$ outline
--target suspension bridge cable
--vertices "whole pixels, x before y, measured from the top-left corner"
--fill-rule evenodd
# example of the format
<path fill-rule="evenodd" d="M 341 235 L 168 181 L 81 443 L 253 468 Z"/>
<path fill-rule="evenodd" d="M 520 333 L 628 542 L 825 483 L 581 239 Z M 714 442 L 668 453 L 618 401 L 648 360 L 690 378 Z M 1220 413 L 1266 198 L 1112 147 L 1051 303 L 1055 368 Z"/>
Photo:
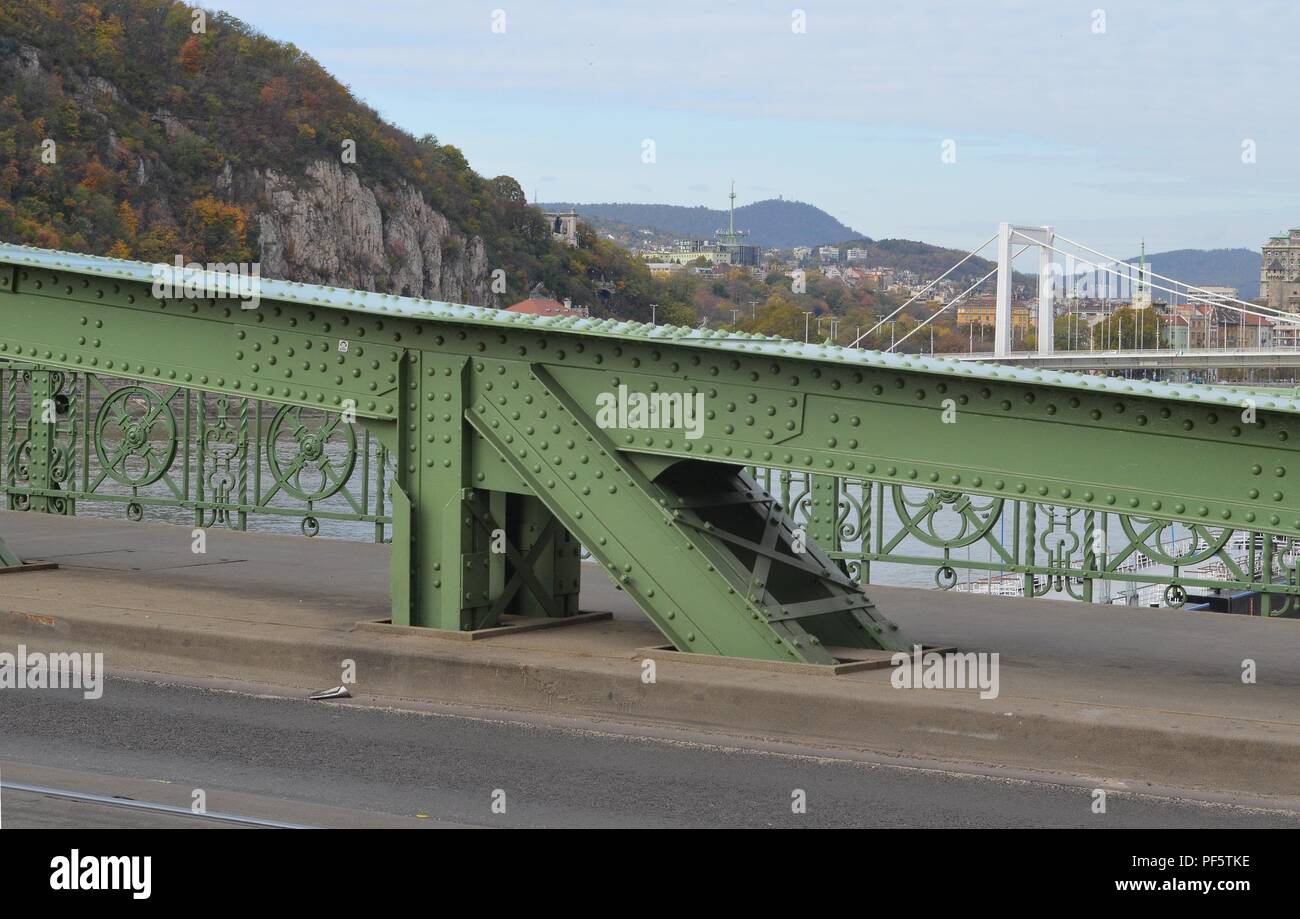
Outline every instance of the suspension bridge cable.
<path fill-rule="evenodd" d="M 1296 322 L 1296 315 L 1277 309 L 1243 300 L 1237 297 L 1216 297 L 1215 301 L 1192 295 L 1193 290 L 1200 294 L 1210 295 L 1210 291 L 1155 272 L 1147 268 L 1147 275 L 1187 288 L 1186 292 L 1171 290 L 1153 284 L 1151 286 L 1178 296 L 1186 296 L 1199 302 L 1231 308 L 1226 301 L 1239 304 L 1252 310 L 1264 310 L 1275 315 L 1271 316 L 1260 314 L 1263 318 L 1279 318 L 1287 321 Z M 1094 249 L 1060 234 L 1055 234 L 1056 238 L 1085 251 L 1102 257 L 1117 265 L 1128 265 L 1131 269 L 1136 267 L 1127 262 L 1115 258 L 1106 253 Z M 1086 264 L 1094 264 L 1081 259 Z M 1049 246 L 1054 251 L 1061 251 Z M 1130 269 L 1129 278 L 1133 277 Z"/>
<path fill-rule="evenodd" d="M 848 347 L 856 347 L 860 341 L 867 337 L 921 296 L 967 261 L 985 248 L 997 238 L 997 234 L 994 234 L 937 278 L 929 283 L 920 291 L 887 316 L 883 318 L 871 329 L 857 337 Z"/>
<path fill-rule="evenodd" d="M 1271 315 L 1258 312 L 1258 304 L 1249 304 L 1250 309 L 1215 300 L 1209 300 L 1187 292 L 1183 292 L 1152 283 L 1147 284 L 1151 288 L 1179 296 L 1186 296 L 1191 300 L 1211 306 L 1219 306 L 1239 313 L 1253 315 L 1259 318 L 1286 322 L 1300 326 L 1300 315 L 1287 314 Z M 1045 243 L 1036 243 L 1056 253 L 1077 259 L 1080 263 L 1122 278 L 1127 277 L 1131 280 L 1132 276 L 1131 272 L 1120 271 L 1111 266 L 1079 258 L 1056 247 Z M 1128 264 L 1121 262 L 1115 262 L 1115 264 Z"/>
<path fill-rule="evenodd" d="M 943 305 L 900 339 L 893 343 L 886 352 L 892 352 L 895 348 L 937 317 L 951 306 L 961 300 L 998 272 L 996 267 L 954 298 Z M 1027 244 L 1012 256 L 1012 261 L 1029 249 Z"/>

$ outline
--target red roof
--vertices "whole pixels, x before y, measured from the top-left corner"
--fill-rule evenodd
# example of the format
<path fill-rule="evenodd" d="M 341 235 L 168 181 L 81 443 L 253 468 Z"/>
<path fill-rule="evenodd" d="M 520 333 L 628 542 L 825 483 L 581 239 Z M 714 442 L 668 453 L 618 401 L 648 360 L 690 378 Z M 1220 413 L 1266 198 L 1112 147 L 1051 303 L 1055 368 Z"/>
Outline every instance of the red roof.
<path fill-rule="evenodd" d="M 507 308 L 508 311 L 533 315 L 575 317 L 581 317 L 585 315 L 583 311 L 569 307 L 553 299 L 545 298 L 530 297 Z"/>

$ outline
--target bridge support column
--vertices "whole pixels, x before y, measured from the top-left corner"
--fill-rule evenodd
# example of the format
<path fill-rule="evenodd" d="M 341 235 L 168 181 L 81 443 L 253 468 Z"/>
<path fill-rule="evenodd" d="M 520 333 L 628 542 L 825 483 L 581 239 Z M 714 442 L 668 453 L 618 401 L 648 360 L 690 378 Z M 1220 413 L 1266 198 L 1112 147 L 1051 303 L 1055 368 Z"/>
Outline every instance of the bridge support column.
<path fill-rule="evenodd" d="M 390 577 L 393 624 L 463 631 L 497 626 L 504 614 L 561 617 L 578 614 L 581 570 L 580 546 L 537 497 L 479 487 L 484 475 L 473 466 L 472 431 L 463 420 L 470 395 L 470 359 L 415 351 L 406 353 L 399 376 L 401 402 L 398 420 L 385 438 L 398 466 L 390 487 L 394 522 Z"/>
<path fill-rule="evenodd" d="M 1049 246 L 1054 246 L 1054 230 L 1046 225 L 1042 230 L 1045 242 L 1039 246 L 1039 280 L 1037 330 L 1037 354 L 1046 356 L 1054 353 L 1054 292 L 1056 280 L 1052 260 L 1053 253 Z"/>
<path fill-rule="evenodd" d="M 997 237 L 997 284 L 995 305 L 994 358 L 1008 358 L 1013 350 L 1014 318 L 1012 308 L 1014 273 L 1013 273 L 1014 245 L 1039 246 L 1039 293 L 1037 313 L 1037 350 L 1040 355 L 1052 354 L 1054 347 L 1054 272 L 1052 259 L 1054 242 L 1054 229 L 1049 226 L 1031 227 L 1000 223 Z"/>
<path fill-rule="evenodd" d="M 995 305 L 994 340 L 994 356 L 999 359 L 1009 356 L 1012 350 L 1012 304 L 1013 282 L 1012 255 L 1012 226 L 1008 223 L 1001 223 L 998 230 L 997 249 L 998 268 Z"/>
<path fill-rule="evenodd" d="M 412 351 L 405 354 L 399 375 L 400 409 L 390 445 L 397 469 L 390 488 L 394 524 L 390 576 L 393 624 L 468 631 L 489 624 L 491 611 L 504 586 L 505 555 L 491 552 L 494 528 L 485 524 L 505 518 L 505 494 L 475 491 L 471 483 L 471 467 L 463 417 L 467 388 L 468 358 Z"/>

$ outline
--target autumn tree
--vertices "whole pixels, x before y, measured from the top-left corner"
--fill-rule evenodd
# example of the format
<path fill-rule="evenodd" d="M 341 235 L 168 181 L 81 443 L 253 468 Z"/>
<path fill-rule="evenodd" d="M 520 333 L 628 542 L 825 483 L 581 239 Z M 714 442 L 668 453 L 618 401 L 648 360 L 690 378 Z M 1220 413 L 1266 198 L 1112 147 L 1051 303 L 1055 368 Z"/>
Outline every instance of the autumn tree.
<path fill-rule="evenodd" d="M 212 196 L 205 196 L 194 201 L 190 207 L 184 231 L 185 255 L 190 259 L 202 262 L 246 262 L 251 258 L 246 239 L 246 216 L 243 210 L 236 205 L 228 204 Z"/>
<path fill-rule="evenodd" d="M 197 35 L 192 35 L 181 47 L 178 57 L 178 62 L 182 68 L 191 74 L 198 73 L 202 63 L 202 49 Z"/>

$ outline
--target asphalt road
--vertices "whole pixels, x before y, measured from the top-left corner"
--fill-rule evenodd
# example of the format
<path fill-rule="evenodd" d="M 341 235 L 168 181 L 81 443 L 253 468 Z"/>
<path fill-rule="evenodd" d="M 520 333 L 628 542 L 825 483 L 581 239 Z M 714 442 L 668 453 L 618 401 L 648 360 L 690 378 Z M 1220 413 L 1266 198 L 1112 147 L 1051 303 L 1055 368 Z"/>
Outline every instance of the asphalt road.
<path fill-rule="evenodd" d="M 1300 827 L 1300 815 L 1111 791 L 1105 815 L 1092 814 L 1089 788 L 864 762 L 822 754 L 805 755 L 575 729 L 564 726 L 291 699 L 110 678 L 101 699 L 87 702 L 76 692 L 9 690 L 0 695 L 0 780 L 120 797 L 121 804 L 88 802 L 7 788 L 0 792 L 0 818 L 6 828 L 41 826 L 217 826 L 221 820 L 138 810 L 130 800 L 188 806 L 195 789 L 202 789 L 208 812 L 312 825 L 743 827 L 987 827 L 1020 826 L 1131 827 Z M 806 814 L 792 812 L 795 790 L 806 793 Z M 494 813 L 493 802 L 505 802 L 505 813 Z"/>

